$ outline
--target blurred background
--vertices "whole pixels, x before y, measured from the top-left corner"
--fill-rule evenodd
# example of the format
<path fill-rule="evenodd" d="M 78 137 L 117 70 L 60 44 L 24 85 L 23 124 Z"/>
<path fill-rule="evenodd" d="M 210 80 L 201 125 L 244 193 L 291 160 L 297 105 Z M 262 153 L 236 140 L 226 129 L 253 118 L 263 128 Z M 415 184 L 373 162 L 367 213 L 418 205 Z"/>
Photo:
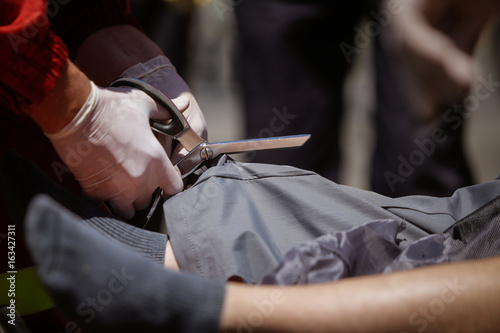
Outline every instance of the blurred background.
<path fill-rule="evenodd" d="M 139 18 L 147 34 L 164 49 L 164 51 L 190 86 L 206 117 L 210 141 L 225 141 L 245 138 L 244 119 L 241 80 L 237 57 L 241 51 L 234 7 L 241 0 L 232 2 L 221 0 L 207 1 L 199 0 L 194 6 L 186 5 L 182 1 L 148 0 L 131 0 L 134 16 Z M 344 158 L 341 165 L 340 178 L 341 183 L 370 190 L 369 171 L 374 139 L 372 116 L 374 93 L 374 72 L 371 57 L 372 47 L 367 47 L 357 57 L 344 85 L 345 115 L 343 119 L 341 145 Z M 496 89 L 491 98 L 482 102 L 478 110 L 471 113 L 466 122 L 464 147 L 471 166 L 475 182 L 479 183 L 494 179 L 500 171 L 500 89 Z M 500 70 L 498 62 L 500 58 L 500 24 L 492 24 L 482 36 L 476 55 L 481 72 L 485 78 L 492 73 L 500 82 Z"/>

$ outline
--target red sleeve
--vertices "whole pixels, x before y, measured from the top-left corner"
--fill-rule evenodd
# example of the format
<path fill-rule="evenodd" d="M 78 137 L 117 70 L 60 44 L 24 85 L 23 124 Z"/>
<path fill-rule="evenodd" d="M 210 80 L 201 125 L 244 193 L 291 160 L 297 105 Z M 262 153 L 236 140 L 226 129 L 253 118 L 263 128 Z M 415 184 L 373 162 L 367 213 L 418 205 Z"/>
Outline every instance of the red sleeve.
<path fill-rule="evenodd" d="M 12 110 L 18 110 L 23 106 L 33 102 L 39 102 L 46 94 L 52 90 L 58 77 L 66 65 L 67 49 L 62 40 L 51 32 L 50 25 L 46 12 L 46 0 L 0 0 L 0 103 Z"/>
<path fill-rule="evenodd" d="M 48 2 L 47 0 L 0 0 L 0 104 L 12 110 L 19 111 L 22 107 L 31 103 L 41 101 L 53 88 L 57 79 L 66 64 L 69 49 L 70 54 L 74 56 L 80 44 L 92 33 L 105 27 L 120 24 L 130 24 L 139 28 L 139 23 L 130 15 L 130 5 L 128 0 L 56 0 Z"/>

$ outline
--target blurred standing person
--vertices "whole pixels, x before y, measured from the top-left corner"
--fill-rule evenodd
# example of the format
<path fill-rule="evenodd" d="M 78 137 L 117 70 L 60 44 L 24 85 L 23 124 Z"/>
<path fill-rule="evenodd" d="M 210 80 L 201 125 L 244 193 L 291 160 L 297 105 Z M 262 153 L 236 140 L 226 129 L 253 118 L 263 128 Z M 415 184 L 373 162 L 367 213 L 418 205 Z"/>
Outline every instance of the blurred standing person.
<path fill-rule="evenodd" d="M 261 162 L 291 165 L 315 171 L 332 180 L 338 181 L 341 155 L 339 138 L 340 124 L 343 110 L 342 93 L 342 86 L 350 65 L 346 61 L 339 45 L 342 41 L 353 40 L 354 28 L 364 10 L 364 2 L 339 2 L 316 1 L 253 0 L 240 2 L 235 8 L 242 42 L 241 62 L 247 135 L 251 137 L 263 137 L 304 133 L 311 133 L 312 137 L 303 149 L 257 154 L 251 162 Z"/>
<path fill-rule="evenodd" d="M 400 63 L 400 56 L 413 60 L 414 68 L 425 56 L 426 34 L 419 34 L 419 25 L 405 25 L 405 20 L 419 17 L 438 31 L 442 30 L 441 42 L 452 48 L 457 45 L 468 63 L 472 62 L 471 54 L 484 21 L 473 20 L 474 25 L 461 43 L 456 34 L 444 39 L 448 32 L 439 26 L 455 18 L 459 11 L 451 0 L 444 5 L 433 4 L 429 1 L 417 1 L 412 4 L 402 1 L 383 2 L 382 6 L 377 1 L 340 2 L 331 3 L 320 1 L 289 1 L 285 0 L 261 1 L 239 2 L 236 9 L 243 47 L 241 64 L 242 68 L 244 100 L 248 136 L 255 137 L 309 133 L 313 136 L 304 149 L 259 154 L 251 161 L 292 165 L 314 171 L 334 181 L 339 181 L 339 170 L 341 159 L 340 129 L 343 111 L 342 88 L 353 57 L 362 51 L 358 43 L 375 44 L 374 63 L 376 74 L 376 100 L 374 122 L 377 134 L 371 169 L 371 183 L 374 191 L 393 197 L 411 194 L 449 195 L 459 187 L 470 185 L 473 181 L 462 145 L 463 136 L 461 124 L 444 121 L 442 115 L 448 108 L 465 96 L 473 81 L 470 72 L 467 77 L 442 76 L 450 80 L 436 79 L 447 70 L 435 71 L 435 66 L 425 66 L 437 62 L 434 58 L 422 63 L 423 67 L 409 75 L 401 76 L 402 68 L 413 65 Z M 408 43 L 413 43 L 407 50 L 414 58 L 396 52 L 386 44 L 402 45 L 404 37 L 397 41 L 384 37 L 392 35 L 391 30 L 414 36 Z M 369 24 L 378 25 L 378 31 L 367 32 L 359 20 L 365 13 Z M 415 103 L 415 99 L 408 99 L 407 92 L 419 93 L 418 101 L 425 101 L 430 97 L 433 102 Z M 428 15 L 439 15 L 441 22 L 428 22 Z M 393 6 L 394 12 L 387 18 L 388 6 Z M 432 12 L 419 6 L 439 7 Z M 429 35 L 436 31 L 426 26 Z M 478 13 L 482 20 L 486 13 Z M 420 80 L 424 85 L 415 85 Z"/>

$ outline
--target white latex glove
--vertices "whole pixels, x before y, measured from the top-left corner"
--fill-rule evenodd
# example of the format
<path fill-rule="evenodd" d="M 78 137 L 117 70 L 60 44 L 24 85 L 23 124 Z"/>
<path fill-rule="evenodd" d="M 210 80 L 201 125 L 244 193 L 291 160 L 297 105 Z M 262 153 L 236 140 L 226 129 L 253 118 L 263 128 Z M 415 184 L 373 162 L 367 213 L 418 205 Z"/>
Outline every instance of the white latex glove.
<path fill-rule="evenodd" d="M 123 72 L 121 76 L 137 78 L 151 85 L 160 91 L 171 100 L 184 115 L 192 128 L 201 136 L 206 139 L 207 135 L 206 124 L 204 116 L 197 102 L 186 83 L 178 74 L 176 70 L 167 57 L 163 56 L 158 56 L 145 63 L 140 63 L 135 65 Z M 157 135 L 169 155 L 172 142 L 165 136 L 161 135 Z M 178 160 L 178 154 L 184 155 L 185 153 L 181 146 L 178 146 L 171 155 L 172 160 Z"/>
<path fill-rule="evenodd" d="M 149 119 L 165 120 L 170 118 L 165 109 L 159 108 L 154 100 L 140 90 L 126 87 L 120 88 L 99 88 L 92 83 L 91 92 L 85 104 L 71 122 L 56 134 L 46 134 L 64 162 L 72 171 L 87 196 L 100 201 L 108 201 L 120 217 L 127 219 L 131 218 L 137 210 L 146 208 L 151 200 L 151 195 L 157 187 L 161 187 L 166 195 L 172 195 L 183 190 L 183 183 L 177 168 L 174 168 L 163 148 L 150 129 Z"/>

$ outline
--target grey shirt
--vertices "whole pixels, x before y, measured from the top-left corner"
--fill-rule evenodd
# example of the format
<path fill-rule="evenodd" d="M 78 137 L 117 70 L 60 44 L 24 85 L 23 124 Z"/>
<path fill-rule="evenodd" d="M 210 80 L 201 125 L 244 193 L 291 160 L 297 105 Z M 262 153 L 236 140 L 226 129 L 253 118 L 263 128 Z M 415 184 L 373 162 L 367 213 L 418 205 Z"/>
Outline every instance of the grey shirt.
<path fill-rule="evenodd" d="M 406 224 L 406 228 L 399 235 L 403 240 L 400 245 L 404 248 L 407 244 L 430 234 L 442 232 L 455 223 L 500 195 L 500 182 L 496 181 L 460 189 L 447 199 L 424 196 L 411 196 L 393 199 L 372 192 L 336 184 L 312 172 L 286 166 L 238 163 L 228 163 L 207 170 L 191 188 L 167 200 L 163 206 L 165 219 L 174 253 L 181 269 L 209 278 L 226 280 L 236 276 L 248 283 L 260 283 L 265 275 L 275 269 L 283 259 L 285 253 L 298 245 L 330 232 L 343 231 L 370 221 L 392 219 Z"/>

